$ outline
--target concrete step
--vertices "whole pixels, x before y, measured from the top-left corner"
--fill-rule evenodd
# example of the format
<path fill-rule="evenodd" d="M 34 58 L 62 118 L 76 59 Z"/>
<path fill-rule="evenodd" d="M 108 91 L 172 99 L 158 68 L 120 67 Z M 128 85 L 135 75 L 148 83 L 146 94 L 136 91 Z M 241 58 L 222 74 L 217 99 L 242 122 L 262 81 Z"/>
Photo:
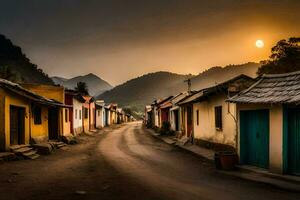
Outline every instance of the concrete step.
<path fill-rule="evenodd" d="M 10 152 L 0 152 L 0 161 L 8 161 L 15 160 L 16 159 L 16 155 L 14 153 Z"/>
<path fill-rule="evenodd" d="M 29 157 L 37 154 L 37 151 L 33 150 L 25 153 L 23 153 L 23 156 Z"/>
<path fill-rule="evenodd" d="M 242 172 L 255 173 L 260 175 L 266 177 L 279 180 L 281 181 L 285 181 L 292 182 L 292 183 L 300 185 L 300 177 L 298 176 L 289 175 L 283 174 L 277 174 L 269 172 L 268 170 L 256 167 L 247 165 L 240 165 L 236 167 Z"/>
<path fill-rule="evenodd" d="M 23 147 L 21 148 L 20 148 L 12 150 L 12 152 L 16 153 L 16 154 L 20 153 L 24 153 L 32 151 L 33 149 L 29 147 Z"/>
<path fill-rule="evenodd" d="M 26 147 L 30 147 L 30 145 L 29 145 L 23 144 L 25 145 L 13 145 L 8 148 L 11 148 L 9 149 L 13 151 L 14 150 L 20 149 Z"/>
<path fill-rule="evenodd" d="M 28 158 L 32 160 L 36 159 L 41 156 L 38 154 L 34 154 L 28 157 Z"/>
<path fill-rule="evenodd" d="M 34 149 L 32 148 L 28 145 L 18 145 L 10 147 L 11 151 L 17 155 L 26 159 L 35 159 L 39 157 L 39 155 L 38 155 L 36 150 L 32 150 Z"/>

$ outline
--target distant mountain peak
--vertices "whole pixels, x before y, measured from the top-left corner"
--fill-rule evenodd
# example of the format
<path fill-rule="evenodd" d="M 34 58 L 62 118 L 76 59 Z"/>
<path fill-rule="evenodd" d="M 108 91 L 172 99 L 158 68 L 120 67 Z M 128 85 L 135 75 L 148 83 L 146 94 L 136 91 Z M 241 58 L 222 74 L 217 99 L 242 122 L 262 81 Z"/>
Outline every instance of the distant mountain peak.
<path fill-rule="evenodd" d="M 56 76 L 52 77 L 52 79 L 55 83 L 63 86 L 69 89 L 74 89 L 76 86 L 78 82 L 84 82 L 87 84 L 89 91 L 90 95 L 95 96 L 99 95 L 104 92 L 113 88 L 113 86 L 96 75 L 92 73 L 89 73 L 89 74 L 77 76 L 69 79 L 67 79 L 60 77 Z"/>
<path fill-rule="evenodd" d="M 145 105 L 150 103 L 155 99 L 177 94 L 187 90 L 187 86 L 184 81 L 189 74 L 183 75 L 165 71 L 158 71 L 156 72 L 152 72 L 132 79 L 102 94 L 95 98 L 103 99 L 108 102 L 114 102 L 118 103 L 121 107 L 128 107 L 138 113 L 142 114 Z M 216 66 L 202 72 L 197 75 L 192 75 L 191 79 L 192 81 L 192 90 L 197 90 L 214 85 L 217 79 L 218 82 L 223 82 L 241 74 L 244 74 L 252 77 L 256 77 L 256 71 L 260 65 L 257 63 L 245 63 L 247 64 L 235 65 L 229 65 L 224 67 Z"/>

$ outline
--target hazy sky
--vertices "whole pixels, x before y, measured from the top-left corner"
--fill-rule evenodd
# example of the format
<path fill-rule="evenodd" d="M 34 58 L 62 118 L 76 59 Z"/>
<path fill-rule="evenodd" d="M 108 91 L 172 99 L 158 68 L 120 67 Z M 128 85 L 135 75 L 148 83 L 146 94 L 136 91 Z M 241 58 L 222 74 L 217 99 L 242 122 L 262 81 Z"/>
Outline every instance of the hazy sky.
<path fill-rule="evenodd" d="M 300 0 L 175 0 L 19 0 L 0 0 L 0 33 L 4 34 L 23 49 L 30 59 L 51 76 L 56 75 L 66 77 L 81 75 L 92 72 L 114 85 L 145 73 L 163 70 L 186 74 L 191 73 L 196 74 L 210 67 L 218 65 L 237 64 L 252 61 L 259 61 L 267 58 L 270 52 L 270 48 L 277 40 L 294 36 L 300 36 Z M 258 38 L 265 41 L 265 47 L 261 49 L 255 48 L 255 42 Z"/>

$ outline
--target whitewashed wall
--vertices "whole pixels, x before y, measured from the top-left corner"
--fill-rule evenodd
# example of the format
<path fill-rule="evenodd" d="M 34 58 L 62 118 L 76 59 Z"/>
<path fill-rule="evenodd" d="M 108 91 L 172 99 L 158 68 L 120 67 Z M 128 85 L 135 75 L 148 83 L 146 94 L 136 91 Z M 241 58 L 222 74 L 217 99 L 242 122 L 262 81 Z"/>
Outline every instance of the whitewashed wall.
<path fill-rule="evenodd" d="M 228 103 L 224 101 L 227 99 L 226 95 L 216 95 L 203 102 L 193 104 L 193 118 L 194 136 L 196 139 L 200 139 L 205 140 L 211 142 L 224 144 L 229 145 L 236 147 L 236 141 L 235 137 L 237 132 L 236 127 L 236 123 L 233 117 L 237 118 L 236 117 L 236 104 Z M 222 106 L 222 130 L 217 130 L 215 126 L 215 106 Z M 197 109 L 199 112 L 199 125 L 197 125 Z"/>
<path fill-rule="evenodd" d="M 75 135 L 81 133 L 83 130 L 82 124 L 83 124 L 82 120 L 83 114 L 82 107 L 82 103 L 75 99 L 73 99 L 73 125 L 74 133 Z"/>
<path fill-rule="evenodd" d="M 100 108 L 96 109 L 96 127 L 99 128 L 103 128 L 104 126 L 104 115 L 102 115 L 106 113 L 103 112 L 104 108 L 102 108 L 98 109 Z"/>

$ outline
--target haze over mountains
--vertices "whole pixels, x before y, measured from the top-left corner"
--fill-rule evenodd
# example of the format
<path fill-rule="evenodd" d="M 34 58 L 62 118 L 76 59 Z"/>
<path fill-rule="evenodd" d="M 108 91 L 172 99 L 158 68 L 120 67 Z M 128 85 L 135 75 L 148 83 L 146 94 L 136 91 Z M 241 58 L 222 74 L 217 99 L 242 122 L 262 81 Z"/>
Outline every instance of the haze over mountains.
<path fill-rule="evenodd" d="M 64 78 L 56 76 L 52 77 L 52 79 L 54 82 L 56 84 L 64 86 L 66 88 L 70 89 L 74 89 L 76 86 L 78 82 L 84 82 L 87 84 L 90 95 L 95 96 L 97 96 L 108 90 L 112 89 L 114 87 L 99 77 L 92 73 L 89 73 L 89 74 L 81 76 L 79 76 L 69 79 Z"/>
<path fill-rule="evenodd" d="M 223 82 L 238 75 L 243 74 L 248 75 L 252 77 L 256 77 L 256 72 L 260 64 L 256 63 L 248 63 L 240 65 L 229 65 L 225 67 L 213 67 L 197 75 L 185 75 L 162 71 L 153 73 L 146 74 L 128 81 L 115 87 L 114 87 L 94 74 L 89 74 L 68 79 L 57 76 L 51 78 L 39 68 L 29 60 L 19 47 L 15 45 L 8 39 L 4 36 L 0 34 L 0 77 L 16 82 L 24 83 L 47 84 L 58 84 L 70 89 L 74 89 L 78 82 L 84 82 L 87 84 L 90 94 L 98 99 L 102 99 L 109 103 L 117 103 L 121 106 L 130 108 L 137 113 L 142 113 L 145 105 L 150 103 L 157 98 L 163 98 L 171 95 L 175 95 L 183 91 L 187 91 L 187 84 L 183 81 L 190 76 L 192 84 L 192 90 L 197 90 Z"/>
<path fill-rule="evenodd" d="M 119 104 L 124 107 L 128 107 L 137 112 L 142 113 L 143 109 L 146 104 L 150 104 L 155 98 L 163 98 L 168 96 L 175 95 L 180 92 L 187 90 L 187 85 L 184 81 L 188 76 L 168 72 L 164 72 L 160 72 L 150 73 L 130 80 L 122 84 L 117 86 L 111 90 L 106 92 L 102 94 L 97 97 L 99 99 L 103 99 L 108 102 L 114 102 Z M 224 67 L 214 67 L 207 70 L 191 78 L 192 86 L 192 90 L 197 90 L 211 86 L 225 81 L 238 75 L 243 74 L 253 77 L 256 77 L 256 72 L 260 64 L 256 63 L 248 63 L 240 65 L 231 65 Z"/>

